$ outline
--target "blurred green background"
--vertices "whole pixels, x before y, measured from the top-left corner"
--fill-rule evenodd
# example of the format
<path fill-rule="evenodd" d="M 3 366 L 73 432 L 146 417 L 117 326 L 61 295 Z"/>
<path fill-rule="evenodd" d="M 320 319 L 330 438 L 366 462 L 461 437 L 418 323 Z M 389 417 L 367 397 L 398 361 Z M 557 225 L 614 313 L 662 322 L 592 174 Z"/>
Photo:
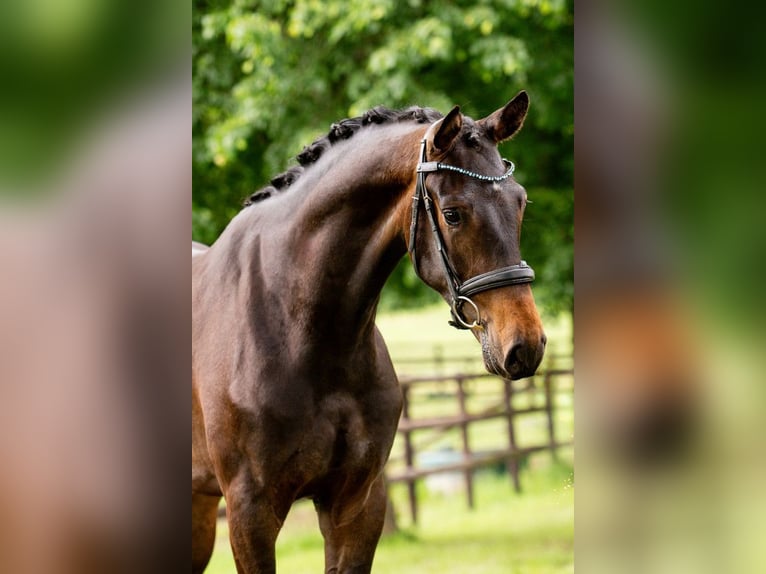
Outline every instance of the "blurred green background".
<path fill-rule="evenodd" d="M 302 148 L 327 131 L 331 123 L 381 104 L 393 108 L 417 105 L 434 107 L 444 113 L 458 103 L 466 114 L 479 119 L 499 108 L 523 88 L 531 94 L 531 109 L 523 131 L 500 151 L 517 164 L 517 180 L 527 188 L 531 204 L 527 210 L 521 252 L 537 273 L 536 296 L 544 312 L 551 317 L 572 309 L 573 290 L 573 2 L 563 0 L 485 1 L 479 2 L 364 0 L 298 1 L 210 0 L 193 2 L 193 238 L 206 243 L 213 242 L 247 197 L 292 163 Z M 390 309 L 431 303 L 437 297 L 418 280 L 408 262 L 398 266 L 384 292 L 381 308 Z"/>
<path fill-rule="evenodd" d="M 16 195 L 50 192 L 75 160 L 89 131 L 101 129 L 115 118 L 117 107 L 130 105 L 136 99 L 182 81 L 187 69 L 189 7 L 180 0 L 165 2 L 100 2 L 96 0 L 11 0 L 0 5 L 0 78 L 0 192 L 14 191 Z"/>

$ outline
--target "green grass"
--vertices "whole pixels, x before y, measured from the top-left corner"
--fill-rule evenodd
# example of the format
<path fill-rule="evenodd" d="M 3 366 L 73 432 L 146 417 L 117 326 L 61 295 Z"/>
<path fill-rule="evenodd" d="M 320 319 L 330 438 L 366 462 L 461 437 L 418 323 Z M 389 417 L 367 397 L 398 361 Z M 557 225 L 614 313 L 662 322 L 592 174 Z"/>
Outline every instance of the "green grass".
<path fill-rule="evenodd" d="M 475 482 L 475 510 L 468 510 L 462 487 L 452 496 L 429 492 L 422 480 L 418 484 L 420 517 L 417 527 L 410 522 L 405 485 L 391 484 L 390 494 L 396 509 L 400 532 L 382 538 L 372 571 L 376 574 L 560 574 L 573 572 L 573 498 L 572 448 L 563 448 L 559 454 L 559 462 L 553 463 L 549 452 L 538 453 L 526 460 L 521 474 L 522 494 L 516 494 L 507 475 L 491 470 L 478 471 Z M 398 373 L 402 375 L 434 374 L 434 364 L 417 362 L 432 359 L 435 352 L 443 357 L 442 374 L 483 371 L 480 347 L 471 334 L 448 327 L 449 312 L 445 304 L 413 312 L 387 314 L 378 318 L 378 324 L 386 339 Z M 277 544 L 277 569 L 282 574 L 318 573 L 323 571 L 323 545 L 312 503 L 300 500 L 291 510 Z M 483 422 L 470 427 L 471 448 L 480 449 L 501 448 L 507 444 L 507 425 L 502 419 Z M 422 386 L 422 393 L 413 404 L 419 416 L 457 413 L 455 398 L 446 398 L 438 392 L 447 389 L 430 383 Z M 216 548 L 207 572 L 211 574 L 231 574 L 236 572 L 228 540 L 228 530 L 224 519 L 218 525 Z M 468 410 L 478 412 L 499 399 L 502 387 L 492 378 L 469 384 Z M 529 415 L 516 419 L 516 435 L 520 447 L 546 441 L 545 415 Z M 565 320 L 545 325 L 549 338 L 549 354 L 557 365 L 561 364 L 555 356 L 571 354 L 571 328 Z M 572 408 L 557 410 L 557 439 L 568 440 L 573 434 Z M 461 449 L 460 435 L 454 430 L 440 435 L 431 447 Z M 514 406 L 520 408 L 543 397 L 533 393 L 515 395 Z M 571 407 L 571 390 L 556 396 L 561 407 Z M 392 453 L 392 458 L 401 457 L 402 447 L 398 438 Z M 429 437 L 416 435 L 416 442 Z"/>
<path fill-rule="evenodd" d="M 375 571 L 379 573 L 445 574 L 458 573 L 548 573 L 571 572 L 573 568 L 573 498 L 571 469 L 558 465 L 549 467 L 520 495 L 513 493 L 508 477 L 488 472 L 479 474 L 475 486 L 475 509 L 468 511 L 464 496 L 428 494 L 425 488 L 421 488 L 420 518 L 418 528 L 408 527 L 400 534 L 383 539 L 376 556 Z M 391 495 L 397 508 L 405 508 L 403 488 L 392 488 Z"/>

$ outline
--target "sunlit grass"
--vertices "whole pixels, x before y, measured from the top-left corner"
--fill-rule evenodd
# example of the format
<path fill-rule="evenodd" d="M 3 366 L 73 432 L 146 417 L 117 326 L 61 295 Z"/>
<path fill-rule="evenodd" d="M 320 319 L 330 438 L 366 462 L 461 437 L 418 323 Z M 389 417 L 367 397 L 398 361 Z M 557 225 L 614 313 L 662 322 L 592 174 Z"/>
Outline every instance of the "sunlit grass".
<path fill-rule="evenodd" d="M 566 465 L 549 466 L 537 472 L 538 476 L 526 486 L 523 495 L 514 494 L 508 477 L 488 471 L 479 473 L 475 486 L 475 509 L 467 510 L 465 496 L 429 494 L 425 488 L 421 488 L 422 500 L 418 527 L 407 526 L 400 535 L 382 541 L 376 560 L 376 572 L 385 573 L 487 573 L 522 572 L 551 573 L 572 572 L 573 522 L 573 475 Z M 403 487 L 392 487 L 391 496 L 398 508 L 405 508 Z"/>

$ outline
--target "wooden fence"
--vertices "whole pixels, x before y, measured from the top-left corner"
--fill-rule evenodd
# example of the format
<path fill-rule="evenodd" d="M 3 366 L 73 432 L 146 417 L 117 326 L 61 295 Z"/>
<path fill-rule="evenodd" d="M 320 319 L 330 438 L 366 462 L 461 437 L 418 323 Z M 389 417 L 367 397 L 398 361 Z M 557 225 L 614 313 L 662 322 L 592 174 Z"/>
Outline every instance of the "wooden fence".
<path fill-rule="evenodd" d="M 441 473 L 462 473 L 468 507 L 473 508 L 474 502 L 473 474 L 476 470 L 485 467 L 505 465 L 516 492 L 521 490 L 519 472 L 521 462 L 534 452 L 549 450 L 554 458 L 558 448 L 572 444 L 571 434 L 563 441 L 557 436 L 556 422 L 557 396 L 568 395 L 567 408 L 572 409 L 573 371 L 571 367 L 564 368 L 549 367 L 533 378 L 513 382 L 488 374 L 457 374 L 445 376 L 415 377 L 400 376 L 404 399 L 403 411 L 398 430 L 403 452 L 390 460 L 386 479 L 390 483 L 404 482 L 407 486 L 412 523 L 416 523 L 418 518 L 417 481 Z M 499 440 L 499 445 L 489 450 L 477 450 L 471 446 L 470 433 L 471 425 L 497 418 L 505 422 L 505 437 Z M 425 466 L 421 460 L 426 448 L 436 443 L 451 429 L 459 429 L 461 451 L 451 460 Z M 546 418 L 546 440 L 535 444 L 527 444 L 517 436 L 516 418 L 543 412 Z M 453 414 L 426 414 L 421 417 L 411 411 L 420 397 L 437 394 L 443 399 L 452 398 L 455 402 Z M 481 393 L 494 399 L 490 404 L 480 401 L 483 407 L 477 411 L 469 406 L 470 399 Z M 515 406 L 515 398 L 526 395 L 523 407 Z M 487 388 L 499 385 L 503 388 L 501 392 L 486 393 Z M 426 438 L 415 441 L 415 436 Z"/>

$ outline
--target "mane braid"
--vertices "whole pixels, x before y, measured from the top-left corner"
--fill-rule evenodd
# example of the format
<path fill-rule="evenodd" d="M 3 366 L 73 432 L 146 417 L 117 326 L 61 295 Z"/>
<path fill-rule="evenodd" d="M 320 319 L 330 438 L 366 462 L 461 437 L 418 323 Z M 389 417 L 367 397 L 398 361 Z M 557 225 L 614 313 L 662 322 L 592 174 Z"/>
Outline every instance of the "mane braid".
<path fill-rule="evenodd" d="M 291 167 L 286 171 L 272 178 L 269 185 L 255 192 L 244 201 L 244 208 L 259 202 L 286 190 L 300 177 L 306 167 L 318 161 L 324 152 L 336 142 L 351 138 L 356 132 L 365 127 L 372 125 L 410 121 L 418 123 L 432 123 L 443 117 L 441 113 L 431 108 L 423 108 L 415 106 L 400 110 L 394 110 L 381 106 L 377 106 L 354 118 L 348 118 L 332 124 L 327 135 L 319 138 L 305 148 L 295 157 L 299 165 Z"/>

